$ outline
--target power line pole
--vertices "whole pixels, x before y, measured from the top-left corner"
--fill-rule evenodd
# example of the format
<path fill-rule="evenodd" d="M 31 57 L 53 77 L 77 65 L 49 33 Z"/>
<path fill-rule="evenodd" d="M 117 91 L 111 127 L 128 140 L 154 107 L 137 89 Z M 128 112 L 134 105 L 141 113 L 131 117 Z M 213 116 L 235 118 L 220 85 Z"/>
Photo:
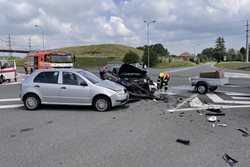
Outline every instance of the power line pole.
<path fill-rule="evenodd" d="M 249 50 L 248 37 L 248 30 L 249 32 L 248 27 L 248 21 L 247 19 L 246 32 L 246 62 L 250 61 L 249 60 Z"/>
<path fill-rule="evenodd" d="M 10 32 L 8 35 L 8 44 L 9 50 L 12 50 L 12 46 L 11 41 Z M 12 56 L 12 52 L 9 52 L 9 56 Z"/>

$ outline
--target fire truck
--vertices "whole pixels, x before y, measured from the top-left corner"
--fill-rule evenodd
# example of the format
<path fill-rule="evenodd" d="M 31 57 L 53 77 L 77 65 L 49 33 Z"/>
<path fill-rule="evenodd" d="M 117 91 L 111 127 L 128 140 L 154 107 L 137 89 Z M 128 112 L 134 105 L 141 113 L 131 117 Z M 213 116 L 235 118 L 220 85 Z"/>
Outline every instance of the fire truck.
<path fill-rule="evenodd" d="M 15 60 L 0 60 L 0 84 L 2 84 L 2 82 L 6 81 L 10 82 L 12 80 L 17 81 L 17 73 L 16 64 Z"/>
<path fill-rule="evenodd" d="M 31 73 L 35 70 L 40 69 L 62 68 L 73 68 L 73 63 L 75 60 L 75 56 L 73 56 L 69 53 L 68 52 L 56 51 L 39 51 L 35 52 L 29 52 L 27 55 L 26 59 L 27 69 L 29 73 Z"/>

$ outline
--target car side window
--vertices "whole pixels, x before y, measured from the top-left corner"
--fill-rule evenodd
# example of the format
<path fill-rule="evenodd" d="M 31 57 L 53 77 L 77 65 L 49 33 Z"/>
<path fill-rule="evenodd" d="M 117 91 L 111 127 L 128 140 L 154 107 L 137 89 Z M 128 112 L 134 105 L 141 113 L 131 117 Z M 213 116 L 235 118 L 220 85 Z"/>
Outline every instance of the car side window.
<path fill-rule="evenodd" d="M 84 82 L 84 80 L 75 74 L 70 72 L 63 72 L 63 84 L 70 85 L 81 85 L 82 82 Z"/>
<path fill-rule="evenodd" d="M 34 82 L 41 83 L 49 83 L 56 84 L 58 83 L 58 79 L 59 73 L 58 71 L 55 71 L 51 72 L 42 72 L 37 75 L 34 79 Z"/>

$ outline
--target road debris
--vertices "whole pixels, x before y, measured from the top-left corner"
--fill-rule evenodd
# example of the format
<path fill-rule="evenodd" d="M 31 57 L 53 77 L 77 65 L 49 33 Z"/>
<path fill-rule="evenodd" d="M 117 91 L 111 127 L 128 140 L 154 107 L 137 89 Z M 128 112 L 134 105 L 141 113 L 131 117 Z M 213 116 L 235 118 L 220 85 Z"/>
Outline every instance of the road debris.
<path fill-rule="evenodd" d="M 227 114 L 223 113 L 206 113 L 207 116 L 225 116 Z"/>
<path fill-rule="evenodd" d="M 248 129 L 245 128 L 245 130 L 239 129 L 241 128 L 235 128 L 239 131 L 243 133 L 241 134 L 245 137 L 248 137 L 249 135 Z"/>
<path fill-rule="evenodd" d="M 176 142 L 182 143 L 182 144 L 186 145 L 190 145 L 190 140 L 177 139 Z"/>
<path fill-rule="evenodd" d="M 217 124 L 217 126 L 227 127 L 227 124 Z"/>
<path fill-rule="evenodd" d="M 216 125 L 217 126 L 227 127 L 227 124 L 217 124 L 213 123 L 212 125 L 213 129 Z"/>
<path fill-rule="evenodd" d="M 238 164 L 238 161 L 234 159 L 227 154 L 224 154 L 223 158 L 230 166 L 234 166 L 237 162 Z"/>
<path fill-rule="evenodd" d="M 205 110 L 212 112 L 221 113 L 221 111 L 222 113 L 221 108 L 209 108 Z"/>
<path fill-rule="evenodd" d="M 179 103 L 183 102 L 183 98 L 181 97 L 179 97 L 178 100 Z"/>
<path fill-rule="evenodd" d="M 210 122 L 214 122 L 218 119 L 217 118 L 216 116 L 210 116 L 212 117 L 207 117 L 207 120 Z"/>
<path fill-rule="evenodd" d="M 204 111 L 203 113 L 203 109 L 202 111 L 198 110 L 196 111 L 199 115 L 203 115 Z"/>

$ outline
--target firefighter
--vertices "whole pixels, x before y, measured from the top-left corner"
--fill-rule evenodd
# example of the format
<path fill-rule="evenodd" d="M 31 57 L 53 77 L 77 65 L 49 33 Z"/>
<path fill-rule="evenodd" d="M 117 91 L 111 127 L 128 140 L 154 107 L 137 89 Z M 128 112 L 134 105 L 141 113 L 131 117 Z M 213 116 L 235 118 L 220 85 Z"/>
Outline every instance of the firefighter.
<path fill-rule="evenodd" d="M 157 89 L 160 90 L 164 87 L 164 88 L 165 93 L 168 89 L 168 84 L 170 77 L 170 75 L 169 74 L 165 72 L 161 72 L 159 75 L 157 82 Z"/>
<path fill-rule="evenodd" d="M 28 74 L 28 68 L 27 70 L 28 66 L 27 68 L 27 63 L 25 62 L 23 66 L 26 74 Z"/>

